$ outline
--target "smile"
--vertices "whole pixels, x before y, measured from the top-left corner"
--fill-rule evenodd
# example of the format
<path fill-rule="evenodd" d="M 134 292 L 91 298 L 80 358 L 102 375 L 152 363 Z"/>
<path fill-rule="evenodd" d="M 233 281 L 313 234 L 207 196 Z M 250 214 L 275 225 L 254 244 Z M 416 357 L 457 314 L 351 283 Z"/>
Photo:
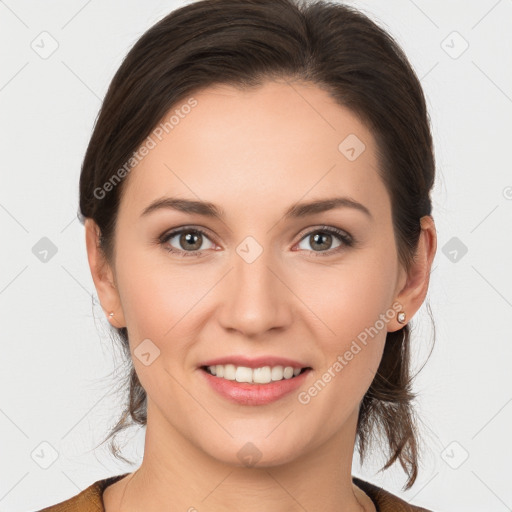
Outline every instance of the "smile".
<path fill-rule="evenodd" d="M 241 383 L 266 384 L 276 381 L 280 381 L 286 379 L 290 379 L 297 376 L 308 368 L 296 368 L 289 366 L 265 366 L 257 368 L 252 368 L 241 366 L 236 366 L 232 364 L 225 365 L 218 365 L 203 367 L 203 369 L 213 376 L 224 379 Z"/>
<path fill-rule="evenodd" d="M 209 387 L 219 396 L 239 405 L 263 405 L 272 403 L 290 395 L 294 391 L 303 386 L 310 373 L 312 372 L 312 368 L 299 368 L 278 366 L 272 367 L 268 366 L 252 368 L 227 364 L 225 365 L 201 366 L 200 371 Z M 216 376 L 211 372 L 215 370 Z"/>

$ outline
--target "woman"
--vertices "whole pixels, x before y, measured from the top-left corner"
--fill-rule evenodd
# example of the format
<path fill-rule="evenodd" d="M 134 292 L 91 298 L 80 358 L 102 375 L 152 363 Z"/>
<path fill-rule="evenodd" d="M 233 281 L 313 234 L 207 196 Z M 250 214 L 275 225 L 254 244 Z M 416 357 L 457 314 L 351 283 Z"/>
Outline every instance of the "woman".
<path fill-rule="evenodd" d="M 80 213 L 85 226 L 89 264 L 101 305 L 132 362 L 128 407 L 109 437 L 133 423 L 146 426 L 144 458 L 137 471 L 101 480 L 65 502 L 43 510 L 160 511 L 164 510 L 371 511 L 425 511 L 350 473 L 356 441 L 362 460 L 373 434 L 380 432 L 390 455 L 385 469 L 398 461 L 408 476 L 406 488 L 411 488 L 418 474 L 419 447 L 412 405 L 409 322 L 425 300 L 437 241 L 429 195 L 436 177 L 432 141 L 422 87 L 401 49 L 386 32 L 354 8 L 322 2 L 300 4 L 291 0 L 216 0 L 196 2 L 175 10 L 145 33 L 130 51 L 110 85 L 84 159 L 80 181 Z"/>

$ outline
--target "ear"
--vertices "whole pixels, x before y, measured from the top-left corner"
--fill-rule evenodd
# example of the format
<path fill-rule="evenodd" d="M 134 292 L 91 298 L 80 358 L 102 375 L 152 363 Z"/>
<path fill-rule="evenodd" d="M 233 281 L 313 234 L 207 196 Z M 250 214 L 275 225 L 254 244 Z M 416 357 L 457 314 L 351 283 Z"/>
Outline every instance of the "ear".
<path fill-rule="evenodd" d="M 406 315 L 405 323 L 408 323 L 424 302 L 428 289 L 432 264 L 437 248 L 437 236 L 434 221 L 431 215 L 427 215 L 420 218 L 421 231 L 416 252 L 408 273 L 406 273 L 405 269 L 401 269 L 400 276 L 397 285 L 397 294 L 394 301 L 400 303 L 402 307 L 396 312 L 403 311 Z M 391 332 L 401 329 L 405 324 L 400 324 L 397 320 L 395 315 L 395 319 L 388 324 L 388 331 Z"/>
<path fill-rule="evenodd" d="M 86 244 L 89 265 L 94 283 L 100 303 L 108 320 L 113 326 L 118 328 L 126 326 L 119 294 L 115 284 L 114 273 L 103 252 L 99 244 L 99 239 L 101 232 L 94 220 L 90 218 L 86 218 L 84 224 L 85 228 Z M 109 316 L 110 312 L 114 313 L 113 317 Z"/>

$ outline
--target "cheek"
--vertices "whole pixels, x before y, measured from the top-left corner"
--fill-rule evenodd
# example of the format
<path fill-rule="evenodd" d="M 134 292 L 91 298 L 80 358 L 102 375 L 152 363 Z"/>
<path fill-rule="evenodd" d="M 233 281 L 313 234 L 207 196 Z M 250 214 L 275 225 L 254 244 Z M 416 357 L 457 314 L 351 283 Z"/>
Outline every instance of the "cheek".
<path fill-rule="evenodd" d="M 216 275 L 198 271 L 196 265 L 179 264 L 176 260 L 172 262 L 167 259 L 165 251 L 155 256 L 157 249 L 153 248 L 151 254 L 142 250 L 125 251 L 124 254 L 130 254 L 130 258 L 126 257 L 117 266 L 118 281 L 123 286 L 120 291 L 125 319 L 127 325 L 132 353 L 137 356 L 137 347 L 143 340 L 148 339 L 155 345 L 160 354 L 166 356 L 158 361 L 159 365 L 164 364 L 169 371 L 174 371 L 178 366 L 191 366 L 192 348 L 198 337 L 203 324 L 202 320 L 206 295 L 218 279 Z M 140 367 L 144 374 L 145 367 Z"/>
<path fill-rule="evenodd" d="M 297 296 L 305 298 L 305 302 L 318 319 L 323 333 L 322 337 L 332 348 L 341 349 L 348 343 L 359 336 L 362 340 L 366 335 L 385 337 L 386 326 L 395 311 L 391 309 L 396 275 L 396 263 L 392 253 L 387 255 L 373 251 L 362 251 L 347 258 L 341 264 L 316 272 L 304 272 L 300 279 L 296 279 L 297 285 Z M 387 321 L 383 322 L 382 315 L 388 311 Z"/>
<path fill-rule="evenodd" d="M 119 244 L 118 253 L 124 255 L 116 263 L 117 272 L 123 308 L 128 326 L 142 334 L 147 335 L 146 331 L 160 338 L 182 318 L 193 305 L 198 302 L 203 294 L 204 281 L 193 270 L 193 266 L 180 265 L 178 261 L 167 258 L 167 254 L 163 248 L 155 247 L 143 248 L 140 240 L 125 239 L 125 244 Z"/>
<path fill-rule="evenodd" d="M 316 292 L 307 294 L 308 304 L 322 322 L 313 322 L 320 326 L 316 332 L 316 337 L 322 358 L 322 364 L 315 373 L 310 386 L 299 398 L 310 418 L 325 417 L 325 432 L 334 432 L 347 421 L 351 414 L 357 414 L 357 408 L 372 382 L 381 360 L 386 338 L 388 322 L 393 318 L 394 310 L 389 308 L 392 292 L 391 280 L 392 270 L 377 265 L 357 264 L 342 269 L 338 272 L 332 273 L 327 293 L 320 293 L 320 288 L 308 287 Z"/>
<path fill-rule="evenodd" d="M 318 325 L 316 336 L 323 359 L 315 379 L 319 379 L 318 386 L 311 390 L 312 395 L 303 397 L 307 401 L 309 397 L 313 403 L 315 392 L 324 396 L 313 407 L 326 408 L 332 407 L 335 412 L 332 419 L 336 422 L 356 406 L 365 394 L 373 379 L 381 360 L 387 333 L 387 325 L 393 319 L 395 312 L 391 307 L 393 297 L 396 263 L 393 252 L 387 247 L 378 248 L 376 244 L 372 250 L 362 251 L 346 259 L 337 268 L 329 267 L 328 272 L 306 273 L 300 280 L 300 293 L 316 318 L 311 325 Z"/>

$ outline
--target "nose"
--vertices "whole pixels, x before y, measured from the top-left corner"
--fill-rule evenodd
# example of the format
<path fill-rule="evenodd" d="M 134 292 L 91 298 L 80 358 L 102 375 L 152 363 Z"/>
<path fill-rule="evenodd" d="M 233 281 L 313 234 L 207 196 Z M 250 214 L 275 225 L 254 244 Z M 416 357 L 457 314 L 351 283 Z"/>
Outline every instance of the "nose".
<path fill-rule="evenodd" d="M 263 251 L 261 255 L 253 261 L 247 260 L 235 253 L 233 257 L 232 268 L 221 284 L 220 297 L 219 320 L 224 329 L 238 332 L 249 339 L 265 335 L 270 330 L 282 330 L 291 325 L 293 314 L 293 294 L 287 285 L 284 277 L 269 252 Z"/>

